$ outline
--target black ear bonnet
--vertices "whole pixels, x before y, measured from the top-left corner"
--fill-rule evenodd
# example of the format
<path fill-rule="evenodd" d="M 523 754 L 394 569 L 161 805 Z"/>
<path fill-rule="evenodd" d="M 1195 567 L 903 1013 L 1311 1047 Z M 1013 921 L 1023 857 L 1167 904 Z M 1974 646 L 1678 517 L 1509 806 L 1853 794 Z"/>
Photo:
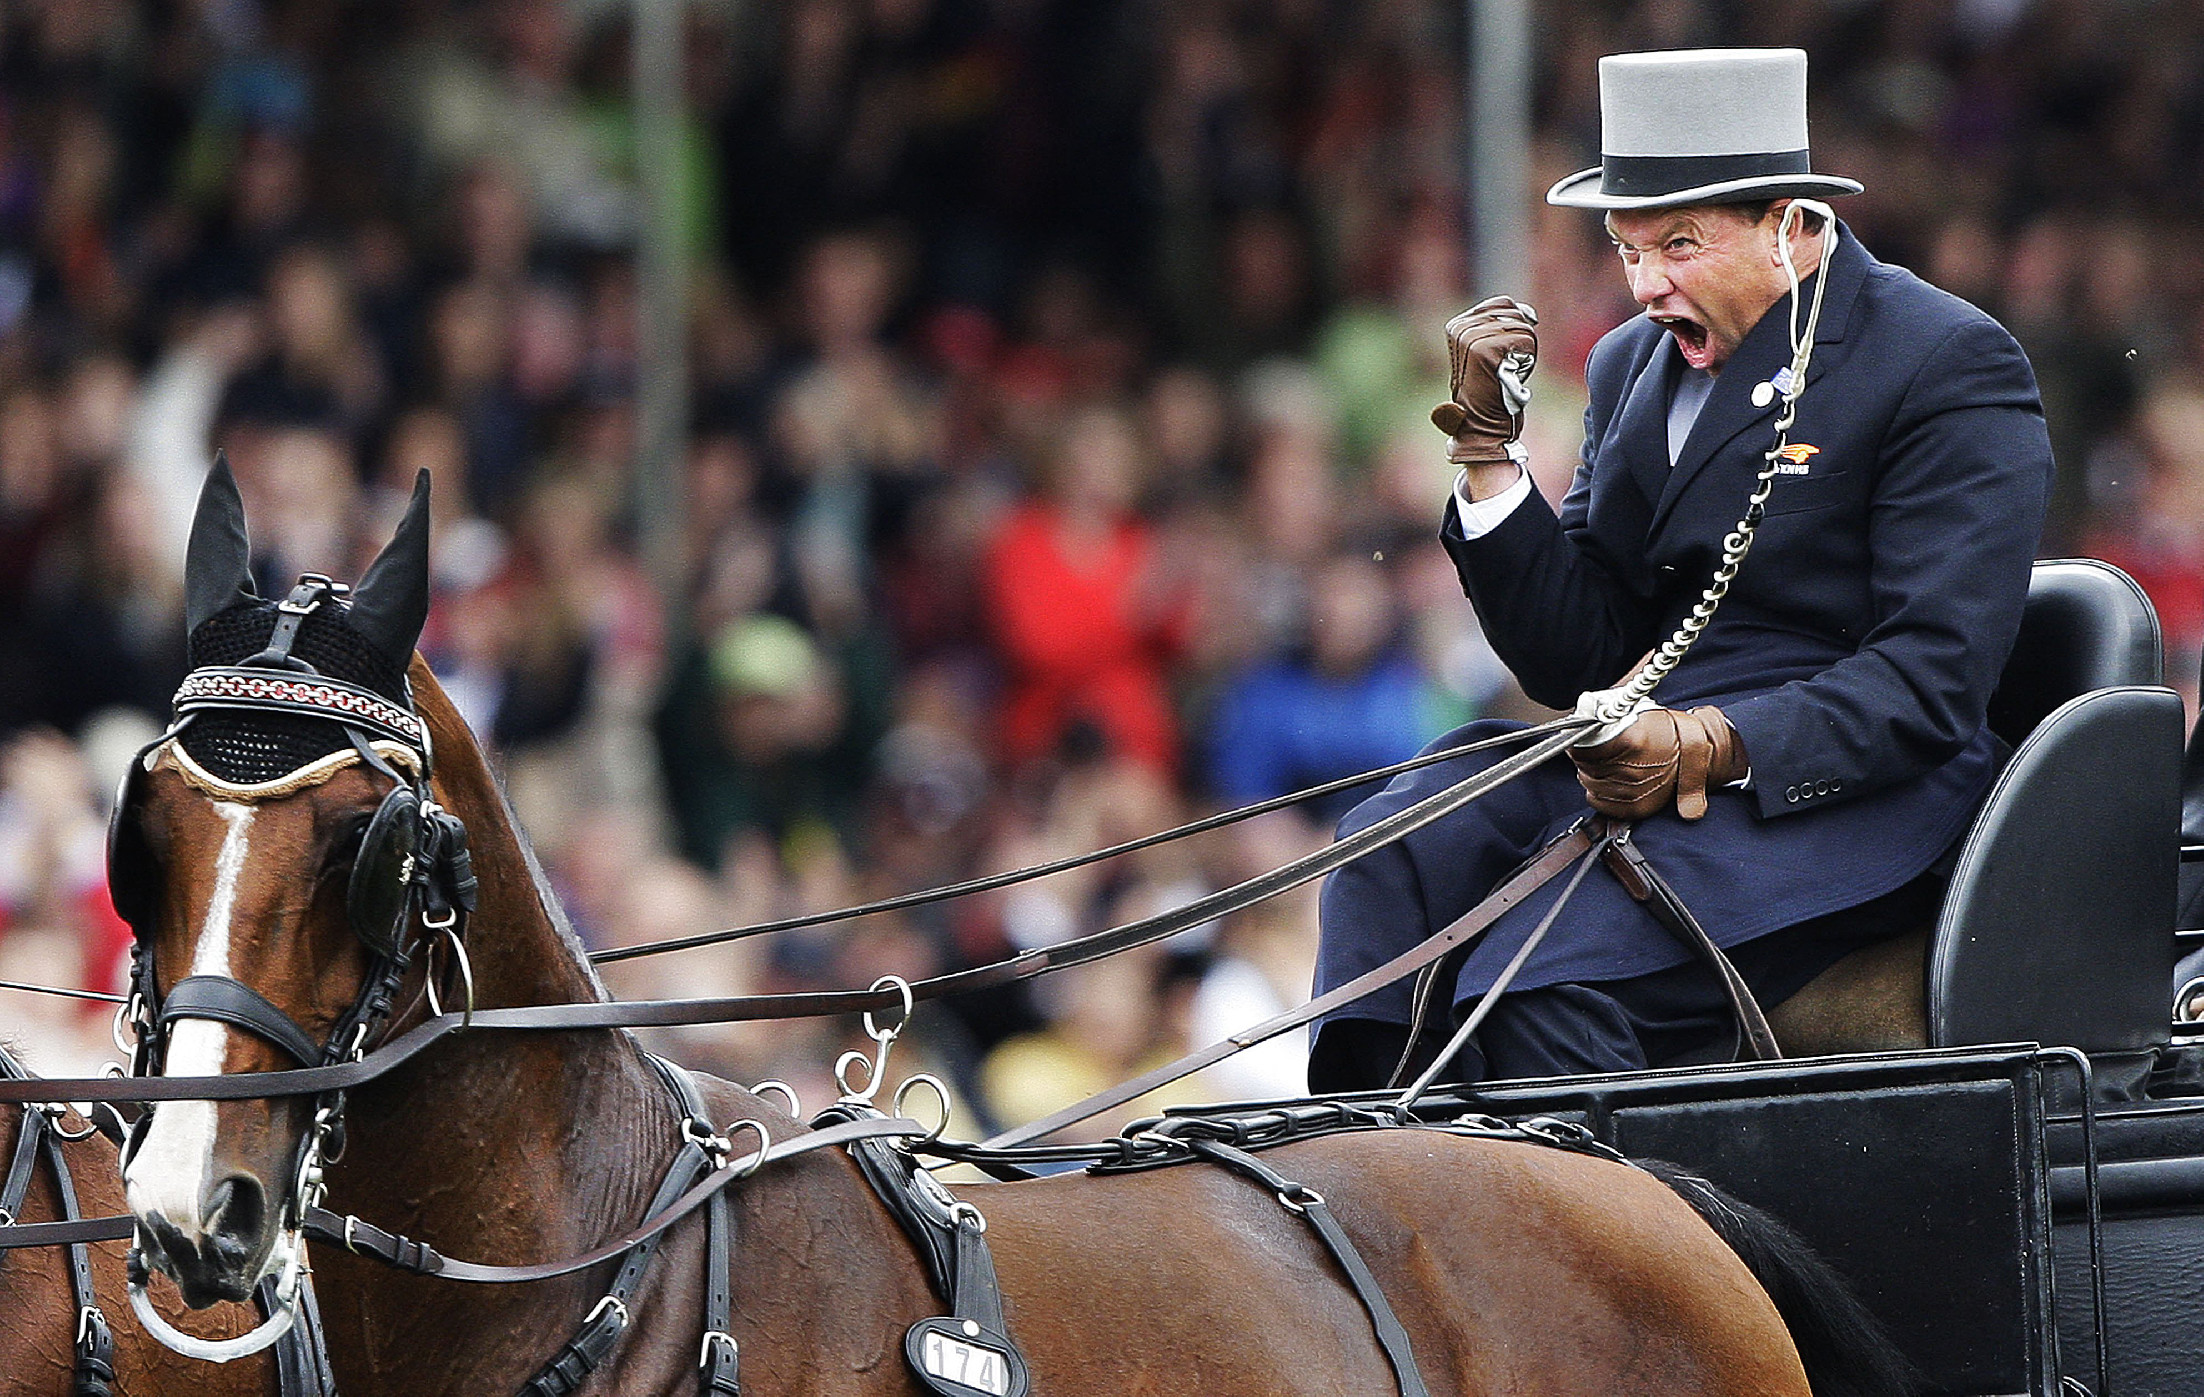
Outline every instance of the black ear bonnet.
<path fill-rule="evenodd" d="M 178 737 L 194 761 L 221 780 L 252 785 L 276 779 L 352 744 L 337 721 L 309 716 L 214 709 L 198 713 Z M 411 706 L 403 670 L 390 664 L 352 624 L 343 604 L 324 603 L 303 618 L 287 655 L 316 673 L 360 685 L 402 706 Z M 200 624 L 188 638 L 191 667 L 242 666 L 267 653 L 280 617 L 275 602 L 253 600 L 236 603 Z"/>
<path fill-rule="evenodd" d="M 354 932 L 372 953 L 402 965 L 409 958 L 415 914 L 429 927 L 452 927 L 454 905 L 471 911 L 476 890 L 462 822 L 428 797 L 428 737 L 414 710 L 405 668 L 427 609 L 427 479 L 423 473 L 405 519 L 356 592 L 317 574 L 306 574 L 280 603 L 260 598 L 250 583 L 241 503 L 225 461 L 218 461 L 202 494 L 187 566 L 190 676 L 177 696 L 178 725 L 169 734 L 191 760 L 219 781 L 248 786 L 273 781 L 350 748 L 393 784 L 365 828 L 348 882 L 348 916 Z M 157 914 L 160 876 L 135 812 L 146 752 L 133 759 L 115 808 L 109 843 L 110 888 L 117 911 L 144 940 Z M 398 740 L 413 753 L 413 772 L 401 772 L 374 749 L 376 740 Z M 271 698 L 262 686 L 310 688 Z"/>
<path fill-rule="evenodd" d="M 285 619 L 275 604 L 257 600 L 239 602 L 201 624 L 189 640 L 193 668 L 268 668 L 272 674 L 320 675 L 357 684 L 410 709 L 406 680 L 353 629 L 343 604 L 327 592 L 287 635 L 279 634 Z M 402 959 L 408 948 L 407 924 L 422 876 L 430 871 L 422 859 L 424 841 L 433 840 L 446 863 L 467 864 L 464 828 L 454 815 L 438 810 L 424 816 L 424 793 L 413 781 L 377 757 L 372 764 L 395 782 L 367 825 L 350 873 L 347 912 L 354 931 L 371 952 Z M 272 781 L 355 744 L 355 731 L 338 720 L 293 713 L 211 707 L 194 711 L 175 739 L 191 759 L 220 780 L 246 785 Z M 143 935 L 155 917 L 159 875 L 133 810 L 144 759 L 134 758 L 114 812 L 109 849 L 111 895 L 119 914 Z M 471 869 L 449 868 L 450 875 L 461 875 L 472 893 Z"/>

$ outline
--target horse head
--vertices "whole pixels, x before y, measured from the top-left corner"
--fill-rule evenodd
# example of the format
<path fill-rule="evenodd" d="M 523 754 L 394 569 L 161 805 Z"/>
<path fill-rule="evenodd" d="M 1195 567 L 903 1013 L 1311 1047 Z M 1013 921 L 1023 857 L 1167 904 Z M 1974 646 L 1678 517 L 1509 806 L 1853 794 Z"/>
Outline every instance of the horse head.
<path fill-rule="evenodd" d="M 177 695 L 177 724 L 133 761 L 114 817 L 109 870 L 117 907 L 136 932 L 134 1000 L 142 1070 L 177 1076 L 319 1067 L 355 1057 L 425 983 L 430 905 L 452 926 L 456 904 L 472 899 L 463 828 L 430 795 L 431 740 L 414 707 L 407 671 L 427 608 L 428 477 L 423 473 L 402 524 L 355 590 L 310 573 L 278 601 L 259 597 L 250 579 L 242 504 L 226 462 L 218 460 L 202 493 L 187 555 L 186 614 L 193 671 Z M 300 1225 L 326 1156 L 341 1149 L 342 1098 L 286 1097 L 225 1102 L 173 1101 L 150 1110 L 130 1144 L 124 1176 L 145 1262 L 169 1274 L 193 1306 L 246 1298 L 262 1278 L 297 1265 Z"/>

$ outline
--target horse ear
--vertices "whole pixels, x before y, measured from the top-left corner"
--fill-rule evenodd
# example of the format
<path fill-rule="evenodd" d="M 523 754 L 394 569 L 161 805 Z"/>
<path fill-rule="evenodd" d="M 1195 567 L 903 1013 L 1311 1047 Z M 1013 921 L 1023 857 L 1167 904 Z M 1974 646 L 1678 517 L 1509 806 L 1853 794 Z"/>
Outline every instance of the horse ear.
<path fill-rule="evenodd" d="M 351 593 L 350 621 L 386 659 L 401 670 L 410 662 L 429 610 L 430 474 L 425 468 L 419 472 L 409 505 L 391 540 L 372 563 Z"/>
<path fill-rule="evenodd" d="M 243 600 L 257 599 L 250 572 L 250 551 L 242 500 L 225 453 L 219 451 L 201 490 L 187 547 L 185 575 L 185 615 L 187 636 L 216 614 Z"/>

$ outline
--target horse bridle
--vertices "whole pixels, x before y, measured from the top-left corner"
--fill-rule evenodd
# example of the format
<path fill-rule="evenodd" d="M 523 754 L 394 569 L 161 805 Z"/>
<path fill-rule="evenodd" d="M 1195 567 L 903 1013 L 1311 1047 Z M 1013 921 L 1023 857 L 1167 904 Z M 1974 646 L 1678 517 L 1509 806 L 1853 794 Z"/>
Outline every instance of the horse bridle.
<path fill-rule="evenodd" d="M 464 823 L 434 800 L 430 787 L 434 745 L 406 687 L 404 703 L 318 669 L 291 652 L 305 619 L 323 607 L 343 607 L 347 587 L 309 572 L 278 606 L 267 648 L 235 665 L 204 666 L 189 673 L 174 698 L 175 723 L 130 761 L 108 830 L 109 880 L 116 909 L 133 931 L 131 991 L 118 1015 L 136 1029 L 132 1076 L 160 1076 L 172 1025 L 186 1019 L 222 1021 L 276 1046 L 303 1068 L 326 1067 L 360 1059 L 393 1014 L 402 981 L 428 938 L 445 938 L 463 968 L 465 921 L 476 905 L 477 889 Z M 187 975 L 161 994 L 151 937 L 158 914 L 159 869 L 137 821 L 146 772 L 165 750 L 201 784 L 233 786 L 240 799 L 266 799 L 306 775 L 325 776 L 356 759 L 393 783 L 362 831 L 346 888 L 347 921 L 370 958 L 359 992 L 322 1042 L 248 984 L 226 975 Z M 274 781 L 238 787 L 198 768 L 178 740 L 197 715 L 225 709 L 335 721 L 350 744 Z M 303 1248 L 298 1232 L 322 1195 L 322 1165 L 342 1154 L 345 1093 L 340 1089 L 316 1095 L 282 1222 L 292 1242 L 282 1300 L 292 1302 Z M 215 1346 L 175 1333 L 218 1362 L 255 1351 L 278 1338 L 291 1311 L 243 1338 Z M 129 1266 L 133 1302 L 149 1325 L 158 1319 L 141 1297 L 148 1274 L 140 1249 L 132 1248 Z M 142 1115 L 123 1152 L 126 1166 L 152 1116 Z"/>

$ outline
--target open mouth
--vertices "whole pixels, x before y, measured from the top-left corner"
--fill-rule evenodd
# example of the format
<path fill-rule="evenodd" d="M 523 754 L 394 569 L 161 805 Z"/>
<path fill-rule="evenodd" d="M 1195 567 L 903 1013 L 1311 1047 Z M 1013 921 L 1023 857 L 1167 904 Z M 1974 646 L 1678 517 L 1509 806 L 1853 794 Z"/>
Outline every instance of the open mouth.
<path fill-rule="evenodd" d="M 1688 318 L 1676 316 L 1655 316 L 1655 321 L 1674 336 L 1686 362 L 1693 368 L 1703 370 L 1710 367 L 1712 357 L 1709 331 L 1706 327 Z"/>

